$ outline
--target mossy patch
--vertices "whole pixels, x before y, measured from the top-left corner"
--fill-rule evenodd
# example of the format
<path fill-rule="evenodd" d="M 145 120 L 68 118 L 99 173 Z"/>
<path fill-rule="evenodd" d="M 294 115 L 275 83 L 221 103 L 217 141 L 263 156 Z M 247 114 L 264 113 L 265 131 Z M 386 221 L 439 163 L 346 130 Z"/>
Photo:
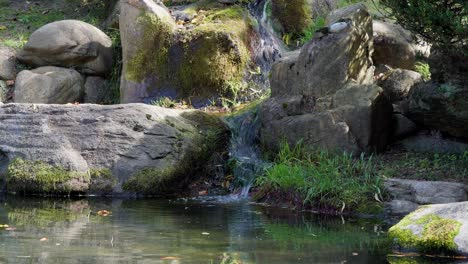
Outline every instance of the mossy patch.
<path fill-rule="evenodd" d="M 7 171 L 7 191 L 21 191 L 31 193 L 47 193 L 51 192 L 56 193 L 67 193 L 76 190 L 73 185 L 72 180 L 76 180 L 79 182 L 89 182 L 90 179 L 88 174 L 83 172 L 82 173 L 78 172 L 69 171 L 60 166 L 54 166 L 42 161 L 32 161 L 16 158 L 9 165 Z"/>
<path fill-rule="evenodd" d="M 425 208 L 422 208 L 408 215 L 404 218 L 396 225 L 389 229 L 389 237 L 393 239 L 398 245 L 408 248 L 414 248 L 422 252 L 452 252 L 458 249 L 454 241 L 455 238 L 460 231 L 461 223 L 452 219 L 447 219 L 434 214 L 428 214 L 416 219 L 416 215 L 420 213 Z M 420 234 L 416 234 L 408 228 L 412 225 L 421 226 L 422 230 Z"/>
<path fill-rule="evenodd" d="M 290 34 L 294 36 L 299 37 L 307 28 L 312 22 L 312 12 L 307 0 L 272 0 L 272 14 L 275 19 L 277 19 L 283 28 L 283 34 Z"/>
<path fill-rule="evenodd" d="M 212 4 L 208 5 L 209 9 L 201 9 L 205 2 L 201 1 L 188 7 L 184 12 L 197 14 L 192 29 L 182 29 L 175 32 L 170 23 L 163 20 L 155 15 L 146 13 L 139 17 L 137 21 L 143 28 L 143 39 L 137 53 L 128 63 L 125 75 L 128 80 L 141 82 L 147 77 L 156 75 L 158 82 L 154 87 L 177 87 L 178 98 L 188 98 L 192 96 L 211 97 L 220 97 L 235 98 L 240 91 L 247 87 L 243 81 L 250 63 L 249 39 L 252 32 L 252 19 L 246 9 L 236 5 L 227 7 L 222 5 Z"/>
<path fill-rule="evenodd" d="M 228 131 L 225 125 L 219 118 L 200 111 L 190 111 L 182 114 L 182 117 L 197 128 L 198 132 L 190 135 L 192 141 L 192 145 L 180 146 L 185 148 L 183 159 L 174 166 L 169 166 L 163 169 L 159 168 L 145 168 L 134 173 L 122 186 L 123 190 L 146 195 L 167 196 L 175 193 L 179 190 L 183 190 L 189 183 L 194 181 L 198 176 L 202 174 L 210 158 L 213 154 L 224 150 L 228 141 Z"/>
<path fill-rule="evenodd" d="M 109 169 L 91 169 L 89 172 L 91 182 L 89 190 L 90 193 L 99 194 L 107 194 L 112 192 L 114 187 L 116 186 L 118 182 L 117 180 Z"/>

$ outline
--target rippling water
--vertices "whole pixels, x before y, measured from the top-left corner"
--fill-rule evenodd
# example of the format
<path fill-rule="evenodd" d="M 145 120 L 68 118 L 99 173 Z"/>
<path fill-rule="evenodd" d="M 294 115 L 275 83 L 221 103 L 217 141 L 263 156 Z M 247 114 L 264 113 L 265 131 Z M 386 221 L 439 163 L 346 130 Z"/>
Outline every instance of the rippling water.
<path fill-rule="evenodd" d="M 249 263 L 386 263 L 387 248 L 383 225 L 375 220 L 324 217 L 320 217 L 309 214 L 300 214 L 249 204 L 247 200 L 241 201 L 229 200 L 223 203 L 216 199 L 190 200 L 106 200 L 101 198 L 77 200 L 55 200 L 9 197 L 2 200 L 0 208 L 0 224 L 8 224 L 10 228 L 0 228 L 0 263 L 195 263 L 220 263 L 224 264 Z M 106 217 L 97 215 L 98 210 L 111 210 L 111 215 Z"/>

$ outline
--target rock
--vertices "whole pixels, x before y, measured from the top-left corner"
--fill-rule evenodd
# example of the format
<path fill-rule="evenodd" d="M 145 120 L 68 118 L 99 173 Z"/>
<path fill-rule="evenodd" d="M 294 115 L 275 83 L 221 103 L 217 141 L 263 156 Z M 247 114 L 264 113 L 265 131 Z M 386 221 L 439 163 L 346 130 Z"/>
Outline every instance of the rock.
<path fill-rule="evenodd" d="M 284 137 L 292 146 L 302 139 L 304 146 L 325 148 L 331 150 L 344 150 L 356 153 L 364 151 L 382 150 L 387 143 L 391 130 L 391 120 L 392 106 L 383 93 L 383 89 L 372 83 L 373 69 L 370 57 L 372 53 L 372 34 L 371 19 L 364 5 L 358 4 L 331 13 L 328 19 L 331 26 L 338 21 L 346 21 L 349 27 L 336 33 L 319 33 L 297 53 L 288 54 L 273 66 L 270 78 L 272 97 L 264 102 L 260 109 L 260 119 L 262 124 L 260 132 L 263 145 L 268 149 L 275 150 Z"/>
<path fill-rule="evenodd" d="M 393 118 L 395 125 L 394 134 L 393 132 L 394 137 L 399 138 L 417 131 L 418 128 L 416 124 L 402 114 L 396 113 L 397 114 L 393 114 Z"/>
<path fill-rule="evenodd" d="M 461 52 L 442 52 L 439 50 L 433 50 L 430 55 L 428 61 L 430 69 L 431 75 L 432 80 L 438 83 L 451 85 L 456 86 L 463 87 L 464 90 L 468 89 L 468 55 L 465 55 Z"/>
<path fill-rule="evenodd" d="M 108 106 L 89 104 L 73 105 L 7 104 L 0 106 L 0 174 L 6 175 L 7 191 L 56 194 L 74 192 L 99 193 L 97 186 L 104 186 L 106 190 L 112 189 L 116 193 L 122 193 L 122 184 L 126 191 L 147 194 L 158 194 L 175 193 L 192 181 L 195 174 L 206 162 L 217 146 L 216 142 L 225 142 L 225 126 L 219 119 L 199 111 L 182 111 L 141 104 L 114 105 Z M 109 188 L 113 181 L 116 185 Z"/>
<path fill-rule="evenodd" d="M 106 75 L 111 71 L 113 57 L 112 42 L 107 35 L 97 28 L 84 22 L 75 20 L 63 20 L 48 24 L 38 29 L 30 36 L 29 40 L 17 56 L 20 61 L 26 64 L 36 66 L 51 66 L 72 67 L 83 73 L 91 75 Z"/>
<path fill-rule="evenodd" d="M 415 46 L 413 43 L 413 38 L 410 32 L 404 29 L 401 26 L 391 23 L 374 20 L 373 24 L 374 40 L 374 47 L 373 60 L 376 65 L 381 64 L 385 64 L 394 68 L 398 68 L 411 70 L 414 68 L 416 57 Z"/>
<path fill-rule="evenodd" d="M 443 138 L 440 132 L 431 131 L 433 132 L 427 133 L 422 132 L 417 135 L 403 139 L 399 143 L 405 150 L 414 152 L 427 153 L 441 153 L 458 154 L 462 154 L 468 151 L 468 143 L 452 139 Z"/>
<path fill-rule="evenodd" d="M 9 90 L 7 85 L 5 81 L 1 80 L 0 81 L 0 103 L 6 102 L 8 95 Z"/>
<path fill-rule="evenodd" d="M 0 46 L 0 80 L 11 80 L 15 79 L 16 73 L 16 57 L 15 52 L 12 48 L 4 47 Z"/>
<path fill-rule="evenodd" d="M 388 75 L 379 80 L 378 85 L 383 88 L 385 93 L 389 98 L 392 103 L 398 101 L 405 99 L 408 95 L 411 89 L 423 81 L 421 74 L 408 70 L 396 69 L 391 71 Z"/>
<path fill-rule="evenodd" d="M 84 85 L 85 93 L 84 101 L 85 103 L 89 103 L 98 104 L 103 103 L 104 100 L 109 91 L 107 90 L 108 86 L 107 85 L 107 81 L 101 77 L 95 76 L 90 76 L 88 77 L 87 77 Z"/>
<path fill-rule="evenodd" d="M 308 0 L 311 6 L 312 12 L 312 17 L 315 19 L 321 17 L 325 17 L 333 10 L 337 9 L 338 5 L 338 1 L 336 0 Z"/>
<path fill-rule="evenodd" d="M 448 253 L 450 256 L 454 253 L 468 256 L 468 202 L 441 204 L 425 206 L 408 215 L 397 224 L 390 228 L 388 234 L 397 246 L 406 250 L 417 251 L 432 254 Z"/>
<path fill-rule="evenodd" d="M 468 138 L 468 86 L 459 86 L 451 84 L 440 84 L 433 82 L 419 85 L 412 89 L 409 98 L 408 112 L 406 114 L 411 120 L 420 125 L 439 130 L 455 137 Z"/>
<path fill-rule="evenodd" d="M 111 10 L 112 10 L 104 21 L 102 22 L 101 27 L 102 28 L 106 29 L 110 28 L 115 29 L 119 29 L 119 22 L 121 6 L 122 1 L 121 0 L 117 0 L 114 5 L 113 5 Z"/>
<path fill-rule="evenodd" d="M 399 179 L 390 178 L 385 181 L 384 185 L 390 195 L 393 199 L 409 201 L 421 205 L 432 204 L 451 203 L 464 201 L 468 201 L 468 188 L 465 184 L 459 183 L 436 181 L 422 181 Z"/>
<path fill-rule="evenodd" d="M 405 200 L 396 200 L 396 199 L 391 201 L 386 204 L 386 208 L 389 212 L 390 214 L 395 215 L 403 215 L 412 212 L 417 209 L 419 205 L 413 202 Z"/>
<path fill-rule="evenodd" d="M 121 102 L 147 102 L 160 97 L 167 97 L 185 99 L 194 97 L 204 99 L 233 98 L 246 87 L 244 77 L 248 75 L 247 68 L 251 59 L 247 40 L 252 36 L 250 16 L 247 11 L 237 5 L 220 5 L 216 8 L 193 13 L 198 3 L 180 10 L 195 16 L 187 26 L 177 25 L 167 9 L 163 6 L 148 1 L 138 0 L 124 0 L 122 4 L 120 20 L 120 27 L 123 51 L 123 69 L 121 81 Z M 225 10 L 235 15 L 225 16 Z M 205 19 L 209 16 L 217 19 Z"/>
<path fill-rule="evenodd" d="M 272 17 L 282 29 L 282 33 L 292 35 L 302 34 L 311 23 L 312 19 L 311 6 L 308 0 L 272 0 L 271 3 L 272 13 Z"/>
<path fill-rule="evenodd" d="M 84 90 L 83 85 L 84 81 L 80 74 L 76 70 L 51 66 L 47 66 L 31 70 L 24 70 L 19 73 L 16 80 L 16 84 L 14 94 L 14 101 L 18 103 L 32 103 L 61 104 L 78 102 L 81 100 Z"/>

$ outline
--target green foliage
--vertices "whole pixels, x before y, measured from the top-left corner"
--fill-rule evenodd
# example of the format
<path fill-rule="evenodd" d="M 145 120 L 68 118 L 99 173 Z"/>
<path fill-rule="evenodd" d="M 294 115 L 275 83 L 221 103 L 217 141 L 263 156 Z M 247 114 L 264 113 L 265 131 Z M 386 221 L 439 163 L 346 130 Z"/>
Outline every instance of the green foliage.
<path fill-rule="evenodd" d="M 309 26 L 304 30 L 303 35 L 300 39 L 301 44 L 304 44 L 311 40 L 315 34 L 316 31 L 321 28 L 325 27 L 325 17 L 316 17 Z"/>
<path fill-rule="evenodd" d="M 258 178 L 257 185 L 264 189 L 285 192 L 295 192 L 303 197 L 303 202 L 317 208 L 332 208 L 336 210 L 342 209 L 351 210 L 356 210 L 368 208 L 368 204 L 376 203 L 374 196 L 381 197 L 382 180 L 376 173 L 372 158 L 361 155 L 360 158 L 355 158 L 349 153 L 335 154 L 327 151 L 311 150 L 304 148 L 301 143 L 292 148 L 286 143 L 282 143 L 278 154 L 273 165 L 267 169 L 265 175 Z"/>
<path fill-rule="evenodd" d="M 420 62 L 416 62 L 414 68 L 415 66 L 415 71 L 421 74 L 424 81 L 427 81 L 431 79 L 430 67 L 428 63 L 423 62 L 419 61 Z"/>
<path fill-rule="evenodd" d="M 421 153 L 406 152 L 404 153 L 391 153 L 377 157 L 377 166 L 379 173 L 387 177 L 392 177 L 422 180 L 441 180 L 468 181 L 468 152 L 461 154 L 443 154 Z"/>
<path fill-rule="evenodd" d="M 116 104 L 120 103 L 120 86 L 122 67 L 123 63 L 122 58 L 122 47 L 120 37 L 120 33 L 119 29 L 110 28 L 106 30 L 107 35 L 111 38 L 112 42 L 113 54 L 114 54 L 113 59 L 114 59 L 111 72 L 106 83 L 107 87 L 106 89 L 107 93 L 105 96 L 104 101 L 105 104 Z"/>
<path fill-rule="evenodd" d="M 151 104 L 157 106 L 167 108 L 171 108 L 175 107 L 177 103 L 175 101 L 168 97 L 161 97 L 156 100 L 151 102 Z"/>
<path fill-rule="evenodd" d="M 392 15 L 396 18 L 398 23 L 402 24 L 406 28 L 419 34 L 435 46 L 444 50 L 460 50 L 468 55 L 467 43 L 468 39 L 468 1 L 464 0 L 437 1 L 435 0 L 380 0 L 382 5 L 389 8 Z"/>

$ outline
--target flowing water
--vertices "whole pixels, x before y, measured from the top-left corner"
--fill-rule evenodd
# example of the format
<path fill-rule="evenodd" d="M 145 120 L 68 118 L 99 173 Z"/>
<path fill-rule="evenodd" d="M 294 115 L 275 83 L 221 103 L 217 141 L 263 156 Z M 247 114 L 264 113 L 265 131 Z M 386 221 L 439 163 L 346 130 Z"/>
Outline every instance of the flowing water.
<path fill-rule="evenodd" d="M 172 263 L 217 263 L 221 264 L 248 263 L 284 264 L 291 263 L 386 263 L 387 247 L 385 241 L 384 226 L 377 220 L 327 217 L 296 213 L 263 207 L 243 201 L 227 203 L 211 203 L 206 201 L 180 200 L 107 200 L 102 198 L 77 200 L 52 200 L 9 197 L 3 199 L 0 208 L 0 224 L 8 224 L 10 228 L 0 228 L 0 263 Z M 112 212 L 109 216 L 99 216 L 97 212 L 104 209 Z"/>

